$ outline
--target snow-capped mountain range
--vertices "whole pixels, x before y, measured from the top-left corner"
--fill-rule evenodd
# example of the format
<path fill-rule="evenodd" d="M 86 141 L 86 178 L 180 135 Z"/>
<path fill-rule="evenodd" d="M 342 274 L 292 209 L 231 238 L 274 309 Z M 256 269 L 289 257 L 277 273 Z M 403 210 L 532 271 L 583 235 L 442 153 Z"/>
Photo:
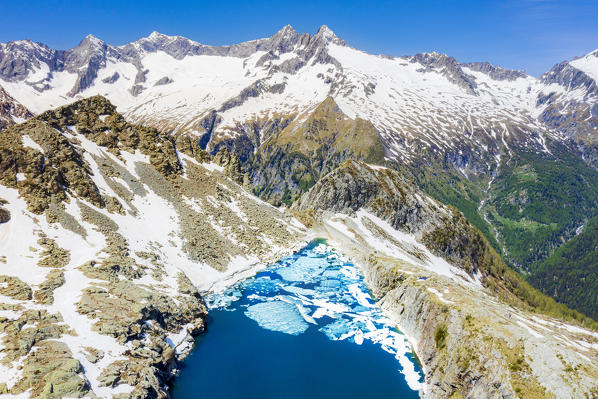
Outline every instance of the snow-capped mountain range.
<path fill-rule="evenodd" d="M 154 34 L 118 48 L 89 35 L 74 50 L 55 50 L 27 40 L 0 44 L 0 394 L 15 397 L 67 397 L 168 398 L 170 384 L 206 323 L 203 293 L 222 289 L 317 237 L 324 237 L 356 261 L 388 318 L 409 335 L 425 374 L 423 397 L 513 397 L 520 391 L 544 396 L 584 398 L 596 392 L 598 377 L 598 324 L 535 290 L 500 257 L 525 270 L 575 235 L 583 235 L 586 222 L 598 212 L 598 148 L 595 144 L 598 124 L 598 51 L 558 65 L 539 78 L 486 63 L 461 63 L 446 54 L 428 53 L 402 57 L 374 56 L 352 48 L 324 25 L 315 35 L 299 34 L 288 25 L 271 37 L 224 47 L 202 45 L 183 37 Z M 591 271 L 582 275 L 568 274 L 570 286 L 589 292 Z M 594 310 L 594 301 L 575 308 Z"/>
<path fill-rule="evenodd" d="M 371 121 L 385 144 L 387 158 L 404 161 L 412 160 L 424 148 L 434 152 L 459 154 L 474 149 L 461 166 L 474 170 L 489 167 L 488 161 L 478 166 L 476 158 L 492 159 L 518 142 L 546 152 L 545 137 L 577 136 L 583 139 L 596 131 L 598 124 L 598 50 L 572 61 L 560 63 L 539 78 L 484 63 L 461 63 L 445 54 L 427 53 L 401 57 L 371 55 L 350 47 L 324 25 L 315 35 L 299 34 L 288 25 L 271 37 L 223 47 L 207 46 L 179 36 L 167 36 L 157 32 L 124 46 L 112 46 L 89 34 L 76 48 L 67 51 L 53 50 L 42 44 L 24 40 L 0 44 L 0 85 L 16 100 L 35 113 L 66 104 L 80 98 L 100 94 L 108 98 L 129 121 L 152 125 L 169 132 L 184 131 L 197 134 L 208 149 L 215 149 L 219 143 L 249 138 L 251 152 L 264 141 L 261 120 L 300 120 L 328 97 L 332 97 L 346 116 Z"/>

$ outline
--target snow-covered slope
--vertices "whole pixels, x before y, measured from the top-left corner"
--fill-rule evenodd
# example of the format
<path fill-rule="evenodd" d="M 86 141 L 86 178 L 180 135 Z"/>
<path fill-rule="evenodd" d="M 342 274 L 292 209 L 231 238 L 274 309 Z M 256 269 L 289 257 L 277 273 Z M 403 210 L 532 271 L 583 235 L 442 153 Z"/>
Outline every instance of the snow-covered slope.
<path fill-rule="evenodd" d="M 578 58 L 570 62 L 570 65 L 580 70 L 592 78 L 596 82 L 598 82 L 598 49 L 582 57 Z"/>
<path fill-rule="evenodd" d="M 154 32 L 148 37 L 120 47 L 111 46 L 90 35 L 75 48 L 67 51 L 56 51 L 27 40 L 0 44 L 0 82 L 12 96 L 36 113 L 67 103 L 77 98 L 101 94 L 111 100 L 128 120 L 153 125 L 165 131 L 190 131 L 201 137 L 203 146 L 211 150 L 243 139 L 248 154 L 264 141 L 264 120 L 286 121 L 304 117 L 327 97 L 332 97 L 347 116 L 364 118 L 374 124 L 386 144 L 388 158 L 404 161 L 414 160 L 422 150 L 459 157 L 465 152 L 472 152 L 454 163 L 459 167 L 480 168 L 475 158 L 484 159 L 483 168 L 500 152 L 514 145 L 525 145 L 539 151 L 546 150 L 544 136 L 558 137 L 567 128 L 561 123 L 553 123 L 560 114 L 559 105 L 582 104 L 595 120 L 597 58 L 593 52 L 570 63 L 564 62 L 538 80 L 520 71 L 510 71 L 484 63 L 461 64 L 451 57 L 434 52 L 399 58 L 371 55 L 352 48 L 325 26 L 312 36 L 295 32 L 289 25 L 271 37 L 224 47 L 206 46 L 179 36 L 167 36 Z M 583 82 L 571 77 L 576 71 L 583 74 Z"/>
<path fill-rule="evenodd" d="M 264 262 L 277 259 L 301 243 L 303 226 L 286 214 L 252 196 L 228 176 L 234 176 L 234 158 L 224 152 L 213 158 L 183 138 L 161 137 L 156 130 L 128 125 L 104 98 L 93 97 L 8 128 L 0 134 L 2 157 L 0 164 L 0 392 L 33 397 L 91 397 L 104 397 L 132 393 L 133 397 L 157 397 L 164 394 L 164 384 L 191 347 L 194 336 L 204 329 L 205 308 L 197 290 L 208 290 L 249 273 Z"/>
<path fill-rule="evenodd" d="M 8 126 L 16 123 L 20 123 L 32 117 L 33 115 L 30 111 L 12 97 L 0 86 L 0 130 L 2 130 Z"/>

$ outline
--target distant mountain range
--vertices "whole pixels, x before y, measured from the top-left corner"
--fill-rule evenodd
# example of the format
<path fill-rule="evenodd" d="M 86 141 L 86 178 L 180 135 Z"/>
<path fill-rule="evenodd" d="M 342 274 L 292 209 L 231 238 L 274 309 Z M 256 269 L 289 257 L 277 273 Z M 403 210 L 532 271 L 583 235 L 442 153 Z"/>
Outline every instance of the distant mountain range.
<path fill-rule="evenodd" d="M 290 204 L 318 180 L 345 160 L 355 158 L 405 171 L 427 193 L 460 209 L 515 269 L 532 274 L 539 267 L 547 274 L 542 262 L 566 241 L 583 232 L 582 226 L 598 213 L 598 50 L 571 61 L 563 61 L 538 78 L 483 62 L 462 64 L 450 56 L 433 52 L 401 57 L 371 55 L 351 47 L 324 25 L 314 35 L 300 34 L 287 25 L 271 37 L 228 46 L 207 46 L 179 36 L 167 36 L 157 32 L 124 46 L 112 46 L 89 34 L 73 50 L 53 50 L 42 44 L 24 40 L 0 44 L 0 124 L 6 126 L 55 107 L 98 94 L 110 100 L 129 122 L 155 127 L 165 133 L 187 135 L 212 155 L 224 147 L 239 156 L 245 179 L 255 193 L 274 204 Z M 548 293 L 571 304 L 569 293 L 584 287 Z M 598 305 L 598 298 L 579 309 L 592 313 L 587 306 Z M 549 275 L 532 281 L 550 281 Z"/>
<path fill-rule="evenodd" d="M 537 79 L 519 71 L 508 70 L 486 63 L 461 63 L 445 54 L 425 53 L 403 57 L 373 56 L 352 48 L 323 25 L 315 35 L 299 34 L 288 25 L 271 37 L 222 47 L 204 45 L 179 36 L 167 36 L 156 32 L 135 42 L 119 47 L 111 46 L 90 34 L 71 50 L 53 50 L 42 44 L 24 40 L 0 44 L 0 83 L 8 93 L 35 114 L 65 104 L 78 98 L 101 94 L 117 105 L 129 120 L 152 125 L 166 131 L 187 131 L 210 137 L 204 140 L 210 149 L 224 142 L 250 141 L 247 151 L 257 148 L 267 135 L 259 121 L 297 119 L 308 113 L 330 96 L 347 116 L 370 120 L 385 143 L 387 159 L 411 161 L 422 148 L 455 153 L 454 165 L 468 172 L 475 172 L 494 163 L 478 159 L 483 154 L 497 155 L 504 148 L 524 143 L 540 150 L 544 149 L 544 136 L 557 137 L 562 133 L 585 140 L 588 132 L 596 129 L 598 110 L 596 106 L 598 67 L 598 51 L 578 59 L 561 63 Z M 459 150 L 474 148 L 472 156 L 458 157 Z"/>

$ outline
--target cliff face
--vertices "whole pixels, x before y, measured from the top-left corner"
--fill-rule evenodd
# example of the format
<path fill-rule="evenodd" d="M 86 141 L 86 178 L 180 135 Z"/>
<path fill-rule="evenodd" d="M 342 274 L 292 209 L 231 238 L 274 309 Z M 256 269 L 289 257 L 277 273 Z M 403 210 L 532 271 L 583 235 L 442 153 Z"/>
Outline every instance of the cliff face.
<path fill-rule="evenodd" d="M 437 275 L 425 273 L 405 265 L 398 267 L 395 261 L 371 255 L 361 261 L 367 282 L 380 301 L 381 307 L 413 341 L 414 349 L 424 368 L 425 378 L 425 397 L 434 398 L 460 397 L 475 398 L 582 398 L 595 395 L 598 373 L 596 350 L 576 344 L 581 341 L 595 344 L 597 335 L 573 328 L 557 320 L 517 309 L 495 300 L 482 290 L 455 284 Z"/>
<path fill-rule="evenodd" d="M 297 210 L 302 211 L 313 209 L 319 212 L 353 214 L 360 210 L 366 210 L 387 223 L 394 229 L 413 235 L 435 255 L 443 258 L 471 277 L 476 276 L 485 286 L 489 287 L 505 300 L 517 302 L 529 302 L 530 298 L 525 297 L 518 291 L 535 292 L 516 273 L 509 269 L 487 242 L 479 231 L 468 222 L 458 210 L 444 205 L 428 197 L 398 173 L 387 168 L 372 166 L 356 161 L 348 161 L 323 178 L 292 207 Z"/>
<path fill-rule="evenodd" d="M 520 277 L 507 267 L 474 227 L 467 223 L 459 212 L 429 199 L 398 174 L 390 170 L 352 161 L 342 165 L 319 182 L 295 204 L 294 211 L 361 266 L 367 282 L 386 313 L 411 340 L 425 373 L 425 398 L 502 398 L 585 397 L 597 394 L 598 368 L 598 334 L 564 322 L 560 318 L 567 317 L 568 313 L 527 285 Z"/>

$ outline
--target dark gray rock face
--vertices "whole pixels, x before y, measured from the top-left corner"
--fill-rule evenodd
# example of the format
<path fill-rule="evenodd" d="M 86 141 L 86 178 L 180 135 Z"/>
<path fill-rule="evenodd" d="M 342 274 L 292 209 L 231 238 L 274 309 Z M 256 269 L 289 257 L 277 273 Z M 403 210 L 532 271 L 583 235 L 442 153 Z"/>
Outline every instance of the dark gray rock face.
<path fill-rule="evenodd" d="M 91 35 L 87 35 L 78 46 L 71 50 L 65 52 L 62 60 L 67 71 L 77 73 L 78 77 L 73 87 L 67 95 L 72 96 L 83 91 L 92 85 L 100 68 L 105 67 L 108 53 L 113 53 L 112 49 L 107 46 L 107 44 Z"/>
<path fill-rule="evenodd" d="M 250 98 L 255 98 L 259 96 L 264 93 L 275 93 L 279 94 L 283 92 L 286 85 L 286 83 L 283 83 L 272 85 L 265 84 L 263 80 L 257 80 L 249 86 L 241 91 L 237 96 L 229 100 L 223 104 L 219 110 L 219 112 L 224 112 L 230 109 L 237 107 L 241 105 Z"/>
<path fill-rule="evenodd" d="M 155 86 L 166 85 L 174 82 L 175 81 L 167 76 L 164 76 L 164 77 L 158 80 L 154 85 Z"/>
<path fill-rule="evenodd" d="M 208 148 L 208 144 L 210 144 L 211 136 L 214 128 L 223 118 L 214 110 L 202 119 L 198 127 L 198 128 L 202 129 L 200 138 L 199 143 L 200 148 L 204 150 Z"/>
<path fill-rule="evenodd" d="M 536 105 L 544 107 L 538 118 L 541 122 L 550 128 L 563 134 L 574 141 L 585 162 L 594 168 L 598 167 L 596 156 L 598 152 L 595 144 L 595 138 L 598 131 L 598 83 L 587 74 L 573 66 L 568 62 L 563 62 L 554 66 L 551 70 L 540 77 L 541 82 L 547 85 L 555 84 L 563 87 L 563 91 L 553 91 L 548 87 L 537 96 Z"/>
<path fill-rule="evenodd" d="M 120 74 L 117 72 L 116 72 L 112 75 L 102 80 L 103 83 L 107 83 L 111 84 L 114 83 L 120 78 Z"/>
<path fill-rule="evenodd" d="M 0 207 L 0 224 L 8 222 L 10 219 L 10 213 L 9 211 L 5 209 Z"/>
<path fill-rule="evenodd" d="M 54 72 L 68 71 L 79 75 L 69 94 L 72 96 L 84 90 L 93 84 L 99 69 L 105 66 L 107 57 L 120 57 L 117 51 L 92 35 L 88 35 L 75 48 L 66 51 L 58 50 L 53 50 L 40 43 L 34 43 L 29 40 L 10 42 L 6 44 L 0 44 L 0 77 L 4 80 L 14 82 L 25 80 L 34 71 L 43 68 L 44 64 L 49 68 L 47 77 L 37 82 L 28 82 L 40 91 L 46 90 L 47 86 L 46 82 Z"/>
<path fill-rule="evenodd" d="M 0 77 L 5 80 L 11 82 L 15 82 L 23 80 L 35 69 L 41 68 L 43 64 L 47 64 L 51 69 L 57 69 L 60 65 L 57 55 L 57 52 L 40 43 L 35 43 L 30 40 L 21 40 L 19 41 L 14 41 L 4 44 L 0 44 Z"/>
<path fill-rule="evenodd" d="M 477 95 L 476 89 L 477 85 L 474 77 L 465 73 L 455 58 L 434 52 L 432 53 L 421 53 L 411 57 L 407 57 L 407 60 L 413 63 L 418 63 L 424 66 L 423 72 L 435 71 L 440 73 L 453 83 L 465 89 L 470 94 Z"/>
<path fill-rule="evenodd" d="M 598 96 L 598 87 L 596 82 L 592 78 L 582 71 L 570 65 L 569 62 L 565 61 L 554 66 L 551 70 L 540 77 L 541 82 L 548 85 L 554 83 L 558 84 L 570 90 L 581 88 L 585 91 L 586 98 L 590 96 Z"/>
<path fill-rule="evenodd" d="M 493 79 L 503 81 L 501 80 L 513 81 L 519 78 L 524 78 L 528 76 L 523 70 L 511 70 L 502 68 L 491 64 L 487 62 L 475 62 L 471 63 L 460 64 L 475 71 L 485 73 Z"/>
<path fill-rule="evenodd" d="M 138 96 L 144 89 L 145 88 L 141 85 L 140 85 L 137 84 L 132 87 L 131 86 L 130 93 L 134 96 Z"/>
<path fill-rule="evenodd" d="M 438 224 L 439 214 L 436 202 L 428 199 L 414 185 L 403 178 L 396 172 L 389 169 L 377 170 L 361 162 L 351 160 L 346 162 L 321 179 L 293 205 L 293 209 L 302 210 L 312 209 L 337 213 L 351 214 L 362 208 L 370 210 L 377 216 L 387 221 L 396 229 L 413 233 L 419 232 L 426 228 Z"/>
<path fill-rule="evenodd" d="M 33 115 L 28 109 L 18 102 L 12 97 L 0 86 L 0 131 L 9 126 L 15 123 L 15 120 L 24 120 L 33 117 Z"/>

